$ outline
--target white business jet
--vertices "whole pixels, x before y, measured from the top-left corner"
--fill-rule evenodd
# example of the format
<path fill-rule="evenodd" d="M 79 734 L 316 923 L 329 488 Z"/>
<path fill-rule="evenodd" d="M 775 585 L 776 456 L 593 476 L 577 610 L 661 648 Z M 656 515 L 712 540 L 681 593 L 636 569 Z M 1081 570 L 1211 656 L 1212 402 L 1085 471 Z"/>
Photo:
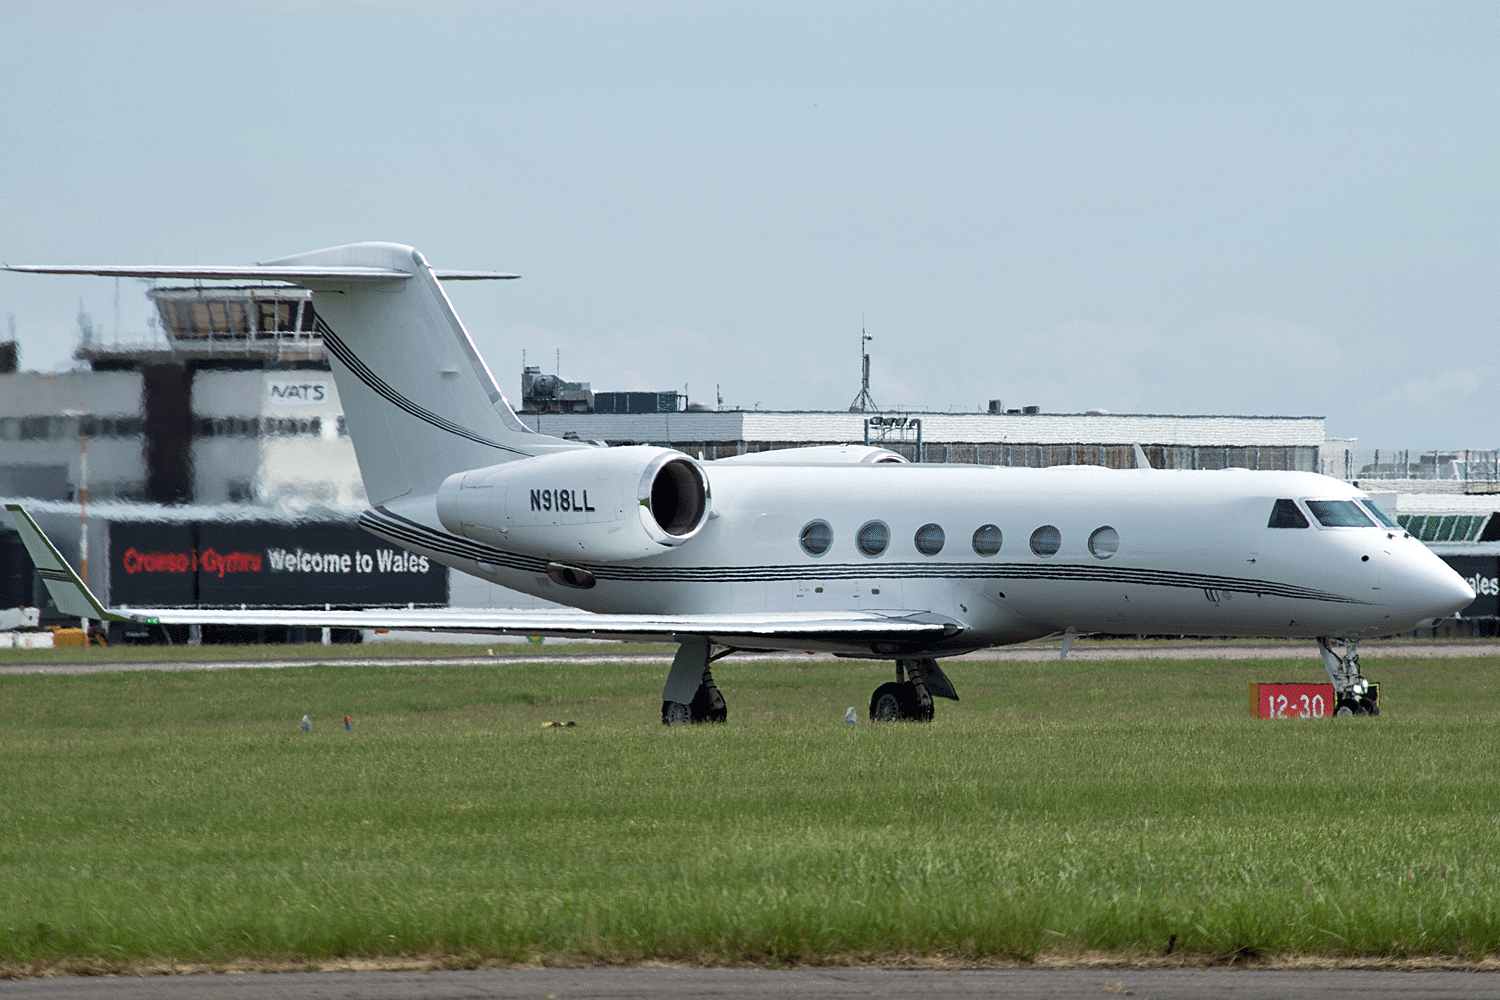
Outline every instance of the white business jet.
<path fill-rule="evenodd" d="M 711 662 L 740 650 L 816 650 L 895 663 L 895 678 L 874 690 L 869 713 L 876 720 L 931 719 L 934 697 L 958 698 L 938 658 L 1061 633 L 1064 658 L 1075 637 L 1092 631 L 1316 639 L 1342 714 L 1374 714 L 1379 694 L 1358 669 L 1358 640 L 1408 630 L 1464 608 L 1475 594 L 1461 578 L 1354 487 L 1321 475 L 1287 472 L 1152 470 L 1137 446 L 1138 468 L 1056 467 L 1046 469 L 910 464 L 882 448 L 828 446 L 701 461 L 667 447 L 599 447 L 534 433 L 517 418 L 445 295 L 441 280 L 514 277 L 500 273 L 436 271 L 410 246 L 363 242 L 241 267 L 15 266 L 10 270 L 115 276 L 284 281 L 310 289 L 370 504 L 359 524 L 379 537 L 468 574 L 578 610 L 516 612 L 454 609 L 333 611 L 106 608 L 91 594 L 23 510 L 10 508 L 60 611 L 102 620 L 417 629 L 659 641 L 679 644 L 661 697 L 666 723 L 724 720 L 727 707 L 711 676 Z"/>

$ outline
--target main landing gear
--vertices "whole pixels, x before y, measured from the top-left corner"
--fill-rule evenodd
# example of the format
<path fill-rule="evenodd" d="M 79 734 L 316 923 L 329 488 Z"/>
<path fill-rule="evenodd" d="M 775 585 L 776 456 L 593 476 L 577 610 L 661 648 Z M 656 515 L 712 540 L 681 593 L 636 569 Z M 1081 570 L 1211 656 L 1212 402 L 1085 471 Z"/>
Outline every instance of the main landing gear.
<path fill-rule="evenodd" d="M 710 663 L 729 652 L 727 649 L 716 656 L 710 656 L 707 638 L 693 636 L 679 640 L 680 644 L 662 695 L 662 722 L 666 725 L 675 725 L 706 722 L 724 722 L 727 717 L 727 706 L 712 677 Z"/>
<path fill-rule="evenodd" d="M 934 659 L 896 660 L 896 681 L 883 684 L 875 690 L 871 699 L 869 717 L 872 722 L 913 721 L 930 722 L 934 716 L 934 696 L 958 701 L 955 689 Z"/>
<path fill-rule="evenodd" d="M 1335 651 L 1334 643 L 1340 640 L 1323 637 L 1318 640 L 1323 664 L 1334 689 L 1335 705 L 1332 713 L 1334 717 L 1379 716 L 1379 684 L 1370 683 L 1361 673 L 1358 662 L 1357 640 L 1349 639 L 1342 640 L 1342 651 Z"/>

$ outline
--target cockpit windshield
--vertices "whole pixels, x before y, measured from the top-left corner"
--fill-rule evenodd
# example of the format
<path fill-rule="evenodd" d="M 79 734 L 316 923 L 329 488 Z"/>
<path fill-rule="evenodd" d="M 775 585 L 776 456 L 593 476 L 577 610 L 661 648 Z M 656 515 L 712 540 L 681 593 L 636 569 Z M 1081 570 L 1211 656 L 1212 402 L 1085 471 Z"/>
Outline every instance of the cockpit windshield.
<path fill-rule="evenodd" d="M 1404 530 L 1398 523 L 1371 500 L 1365 499 L 1359 501 L 1360 506 L 1383 526 L 1398 531 Z"/>
<path fill-rule="evenodd" d="M 1309 528 L 1309 523 L 1293 499 L 1277 499 L 1268 522 L 1268 528 Z"/>
<path fill-rule="evenodd" d="M 1326 527 L 1373 527 L 1374 523 L 1356 502 L 1351 500 L 1306 500 L 1305 503 L 1319 523 Z"/>

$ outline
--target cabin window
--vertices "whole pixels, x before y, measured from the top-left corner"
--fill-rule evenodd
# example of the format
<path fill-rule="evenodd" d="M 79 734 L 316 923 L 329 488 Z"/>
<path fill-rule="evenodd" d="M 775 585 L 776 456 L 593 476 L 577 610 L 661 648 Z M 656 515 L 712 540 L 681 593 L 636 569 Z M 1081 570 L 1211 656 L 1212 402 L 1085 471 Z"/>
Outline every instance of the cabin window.
<path fill-rule="evenodd" d="M 856 537 L 857 546 L 863 554 L 873 557 L 882 554 L 888 546 L 890 537 L 889 528 L 883 521 L 870 521 L 863 525 L 859 530 Z"/>
<path fill-rule="evenodd" d="M 1400 525 L 1371 500 L 1360 500 L 1360 505 L 1365 511 L 1375 518 L 1377 522 L 1386 527 L 1398 531 L 1403 530 Z"/>
<path fill-rule="evenodd" d="M 1056 554 L 1061 546 L 1061 532 L 1056 526 L 1048 525 L 1043 525 L 1033 532 L 1030 539 L 1031 550 L 1039 557 L 1049 557 Z"/>
<path fill-rule="evenodd" d="M 943 548 L 945 541 L 945 533 L 941 526 L 935 523 L 928 523 L 919 528 L 914 535 L 914 545 L 922 554 L 930 556 L 938 554 Z"/>
<path fill-rule="evenodd" d="M 833 534 L 831 527 L 825 520 L 814 520 L 806 525 L 802 530 L 800 536 L 800 542 L 802 547 L 809 555 L 820 556 L 827 552 L 831 545 Z"/>
<path fill-rule="evenodd" d="M 1110 558 L 1118 551 L 1119 541 L 1118 531 L 1110 526 L 1102 526 L 1094 531 L 1089 537 L 1088 546 L 1091 553 L 1096 557 L 1102 560 Z"/>
<path fill-rule="evenodd" d="M 1003 538 L 1001 530 L 995 524 L 984 524 L 973 533 L 972 543 L 973 551 L 982 556 L 993 556 L 1001 550 Z"/>
<path fill-rule="evenodd" d="M 1269 528 L 1309 528 L 1309 522 L 1292 499 L 1278 499 L 1275 503 L 1268 524 Z"/>
<path fill-rule="evenodd" d="M 1307 506 L 1319 523 L 1326 527 L 1371 527 L 1374 523 L 1353 500 L 1306 500 Z"/>

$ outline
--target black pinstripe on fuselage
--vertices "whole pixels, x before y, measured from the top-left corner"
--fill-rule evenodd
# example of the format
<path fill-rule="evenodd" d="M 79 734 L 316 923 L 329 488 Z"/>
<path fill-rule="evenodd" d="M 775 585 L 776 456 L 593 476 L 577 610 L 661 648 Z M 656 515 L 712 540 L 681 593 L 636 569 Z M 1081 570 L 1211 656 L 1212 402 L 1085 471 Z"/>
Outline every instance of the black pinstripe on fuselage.
<path fill-rule="evenodd" d="M 649 566 L 603 563 L 569 562 L 603 581 L 647 583 L 738 583 L 834 580 L 1036 580 L 1118 584 L 1214 591 L 1345 604 L 1371 604 L 1348 596 L 1276 581 L 1135 567 L 1072 564 L 891 562 L 879 564 L 811 563 L 796 565 L 710 566 Z M 549 560 L 514 553 L 431 528 L 380 507 L 365 510 L 359 521 L 362 527 L 397 544 L 463 560 L 526 573 L 545 574 Z"/>

